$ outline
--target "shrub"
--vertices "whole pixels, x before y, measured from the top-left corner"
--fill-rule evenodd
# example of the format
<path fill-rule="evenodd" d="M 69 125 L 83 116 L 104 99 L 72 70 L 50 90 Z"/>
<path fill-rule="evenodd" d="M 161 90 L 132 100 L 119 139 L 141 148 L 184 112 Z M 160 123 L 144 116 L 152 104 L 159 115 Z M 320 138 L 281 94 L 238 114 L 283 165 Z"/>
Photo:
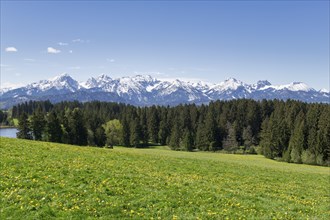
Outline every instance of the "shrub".
<path fill-rule="evenodd" d="M 288 150 L 286 150 L 283 155 L 282 160 L 286 162 L 291 162 L 291 158 L 290 151 Z"/>
<path fill-rule="evenodd" d="M 314 154 L 308 150 L 304 150 L 306 151 L 303 151 L 301 158 L 303 163 L 306 164 L 316 164 L 316 159 Z"/>
<path fill-rule="evenodd" d="M 263 154 L 263 150 L 261 146 L 253 146 L 253 147 L 255 151 L 258 155 L 262 155 Z"/>
<path fill-rule="evenodd" d="M 316 164 L 319 165 L 325 165 L 323 158 L 323 156 L 324 155 L 320 154 L 316 156 Z"/>

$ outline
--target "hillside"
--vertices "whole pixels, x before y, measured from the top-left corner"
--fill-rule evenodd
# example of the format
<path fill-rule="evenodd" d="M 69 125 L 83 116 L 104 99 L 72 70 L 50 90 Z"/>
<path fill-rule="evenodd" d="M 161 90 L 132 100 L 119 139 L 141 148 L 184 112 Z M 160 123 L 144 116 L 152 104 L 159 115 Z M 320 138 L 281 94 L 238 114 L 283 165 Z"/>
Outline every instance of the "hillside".
<path fill-rule="evenodd" d="M 200 152 L 196 153 L 173 151 L 163 149 L 137 149 L 116 147 L 112 150 L 99 148 L 82 147 L 60 144 L 4 138 L 0 138 L 1 165 L 0 170 L 0 218 L 25 219 L 78 218 L 91 218 L 98 217 L 118 219 L 128 218 L 143 219 L 171 219 L 223 219 L 227 217 L 231 219 L 247 218 L 266 219 L 272 218 L 299 219 L 329 219 L 329 188 L 330 168 L 326 167 L 280 163 L 260 156 L 242 155 L 230 155 Z"/>

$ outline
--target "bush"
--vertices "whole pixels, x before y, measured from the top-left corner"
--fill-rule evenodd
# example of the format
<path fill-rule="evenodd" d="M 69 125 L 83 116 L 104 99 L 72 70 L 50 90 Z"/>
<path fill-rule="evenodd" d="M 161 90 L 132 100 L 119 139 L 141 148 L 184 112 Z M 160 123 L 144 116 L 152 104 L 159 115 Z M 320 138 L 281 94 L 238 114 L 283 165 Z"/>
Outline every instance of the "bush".
<path fill-rule="evenodd" d="M 296 148 L 293 148 L 290 155 L 291 157 L 292 162 L 297 163 L 302 163 L 302 155 L 300 155 L 300 150 Z"/>
<path fill-rule="evenodd" d="M 245 151 L 242 149 L 237 149 L 239 150 L 235 150 L 234 153 L 235 154 L 245 154 Z"/>
<path fill-rule="evenodd" d="M 247 154 L 258 154 L 257 149 L 259 147 L 255 146 L 250 146 L 246 151 Z"/>
<path fill-rule="evenodd" d="M 316 163 L 316 158 L 314 154 L 308 150 L 306 150 L 302 152 L 302 156 L 301 157 L 302 161 L 304 164 L 308 164 L 315 165 Z"/>
<path fill-rule="evenodd" d="M 291 160 L 290 151 L 288 150 L 286 150 L 283 155 L 283 156 L 282 160 L 286 162 L 291 162 Z"/>
<path fill-rule="evenodd" d="M 325 163 L 323 159 L 323 155 L 322 154 L 318 154 L 320 155 L 316 156 L 316 164 L 319 165 L 325 165 Z"/>
<path fill-rule="evenodd" d="M 254 150 L 256 153 L 256 154 L 261 155 L 263 155 L 263 150 L 261 146 L 260 145 L 258 146 L 252 146 Z"/>

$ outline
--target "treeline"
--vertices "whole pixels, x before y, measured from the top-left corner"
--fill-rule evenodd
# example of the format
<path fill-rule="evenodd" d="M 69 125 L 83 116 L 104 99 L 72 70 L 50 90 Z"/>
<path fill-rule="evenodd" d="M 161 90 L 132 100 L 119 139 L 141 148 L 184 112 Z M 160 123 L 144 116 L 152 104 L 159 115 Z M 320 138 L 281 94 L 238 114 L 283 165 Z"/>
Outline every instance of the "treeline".
<path fill-rule="evenodd" d="M 13 127 L 14 125 L 14 123 L 11 116 L 8 111 L 0 110 L 0 127 Z"/>
<path fill-rule="evenodd" d="M 8 119 L 8 113 L 4 111 L 0 110 L 0 125 L 8 125 L 9 124 Z"/>
<path fill-rule="evenodd" d="M 73 102 L 62 102 L 54 105 L 49 102 L 31 102 L 18 105 L 12 108 L 12 115 L 19 118 L 19 130 L 18 137 L 80 145 L 102 146 L 107 145 L 121 145 L 131 147 L 146 147 L 152 144 L 168 145 L 174 150 L 181 150 L 192 151 L 196 150 L 207 151 L 220 151 L 239 153 L 260 153 L 269 158 L 283 160 L 289 162 L 325 165 L 329 165 L 330 143 L 330 106 L 326 104 L 310 104 L 297 101 L 264 100 L 260 101 L 248 100 L 217 101 L 204 105 L 197 106 L 193 104 L 170 107 L 159 106 L 143 107 L 137 107 L 123 104 L 99 102 L 99 101 L 85 103 Z"/>

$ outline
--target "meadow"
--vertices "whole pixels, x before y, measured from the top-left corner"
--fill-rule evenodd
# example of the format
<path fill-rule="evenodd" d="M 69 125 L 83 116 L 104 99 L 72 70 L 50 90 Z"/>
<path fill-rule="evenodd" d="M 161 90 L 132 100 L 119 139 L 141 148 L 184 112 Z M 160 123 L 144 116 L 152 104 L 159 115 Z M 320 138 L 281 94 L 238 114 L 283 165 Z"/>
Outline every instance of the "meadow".
<path fill-rule="evenodd" d="M 172 151 L 164 147 L 148 149 L 140 149 L 117 147 L 109 149 L 90 147 L 82 147 L 60 144 L 5 138 L 0 138 L 0 219 L 53 219 L 57 218 L 74 219 L 190 219 L 330 219 L 330 168 L 297 164 L 282 163 L 256 155 L 237 155 L 201 152 L 188 152 Z"/>

